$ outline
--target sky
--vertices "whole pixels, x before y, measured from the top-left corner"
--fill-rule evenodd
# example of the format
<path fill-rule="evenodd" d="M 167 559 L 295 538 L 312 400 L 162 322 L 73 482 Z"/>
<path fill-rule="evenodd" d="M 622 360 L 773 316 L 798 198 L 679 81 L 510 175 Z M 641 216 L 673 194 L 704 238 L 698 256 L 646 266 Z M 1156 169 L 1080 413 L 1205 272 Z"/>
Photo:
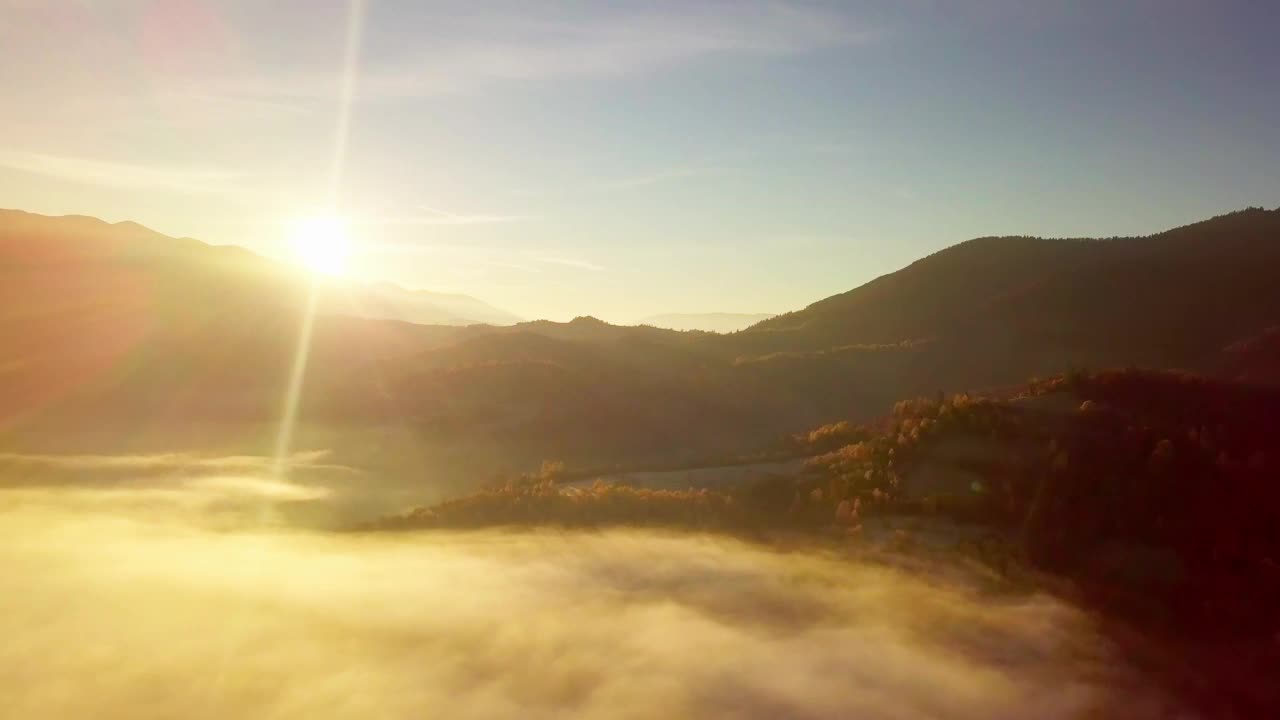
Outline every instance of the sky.
<path fill-rule="evenodd" d="M 619 323 L 667 312 L 783 312 L 846 290 L 944 247 L 982 235 L 1107 236 L 1151 233 L 1243 207 L 1280 205 L 1280 3 L 1182 0 L 936 0 L 595 2 L 371 0 L 0 0 L 0 207 L 136 221 L 162 232 L 289 258 L 287 231 L 292 219 L 332 209 L 351 219 L 351 277 L 472 295 L 529 319 L 591 315 Z"/>

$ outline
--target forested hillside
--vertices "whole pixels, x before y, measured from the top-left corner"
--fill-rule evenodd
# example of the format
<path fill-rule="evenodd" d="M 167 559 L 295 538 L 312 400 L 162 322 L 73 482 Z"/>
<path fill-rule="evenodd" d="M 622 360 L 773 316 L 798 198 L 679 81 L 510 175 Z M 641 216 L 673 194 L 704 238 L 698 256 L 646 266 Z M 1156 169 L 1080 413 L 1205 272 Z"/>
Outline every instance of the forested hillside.
<path fill-rule="evenodd" d="M 451 441 L 496 441 L 530 462 L 549 455 L 592 464 L 658 455 L 697 457 L 755 447 L 812 424 L 877 416 L 900 397 L 998 387 L 1075 368 L 1134 366 L 1189 369 L 1265 383 L 1277 377 L 1272 329 L 1280 319 L 1280 211 L 1250 209 L 1148 237 L 1099 240 L 984 238 L 961 243 L 851 291 L 730 335 L 611 325 L 585 315 L 573 321 L 451 327 L 352 316 L 333 294 L 322 296 L 308 354 L 301 418 L 307 423 L 388 425 Z M 69 425 L 100 426 L 107 417 L 162 425 L 173 420 L 271 423 L 278 418 L 307 303 L 308 281 L 246 251 L 166 238 L 131 224 L 7 213 L 0 227 L 2 253 L 0 387 L 9 399 L 2 420 L 12 432 L 56 431 Z"/>

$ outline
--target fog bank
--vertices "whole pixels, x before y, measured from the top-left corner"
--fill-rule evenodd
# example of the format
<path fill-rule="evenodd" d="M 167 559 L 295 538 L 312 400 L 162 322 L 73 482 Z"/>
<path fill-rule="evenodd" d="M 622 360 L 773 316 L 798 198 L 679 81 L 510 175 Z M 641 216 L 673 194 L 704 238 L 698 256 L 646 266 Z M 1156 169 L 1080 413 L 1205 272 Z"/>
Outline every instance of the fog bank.
<path fill-rule="evenodd" d="M 807 552 L 781 552 L 720 538 L 621 531 L 602 533 L 511 532 L 342 535 L 282 528 L 214 529 L 193 520 L 208 507 L 187 497 L 210 489 L 180 486 L 165 495 L 49 487 L 0 489 L 0 561 L 5 580 L 0 599 L 0 691 L 6 716 L 60 718 L 422 718 L 669 718 L 994 718 L 1161 717 L 1167 706 L 1147 682 L 1123 666 L 1084 614 L 1046 595 L 984 595 L 960 573 L 925 577 L 881 566 Z M 219 482 L 216 493 L 289 495 L 263 478 L 262 484 Z"/>

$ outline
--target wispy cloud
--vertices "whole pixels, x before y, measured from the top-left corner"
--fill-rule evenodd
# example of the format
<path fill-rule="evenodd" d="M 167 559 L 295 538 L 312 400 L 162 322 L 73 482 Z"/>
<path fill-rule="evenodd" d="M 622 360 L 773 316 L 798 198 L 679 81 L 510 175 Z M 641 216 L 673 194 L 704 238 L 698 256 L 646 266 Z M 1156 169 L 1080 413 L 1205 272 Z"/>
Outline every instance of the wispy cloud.
<path fill-rule="evenodd" d="M 451 266 L 459 268 L 465 265 L 473 265 L 532 273 L 539 273 L 549 266 L 557 266 L 593 272 L 606 271 L 605 266 L 583 258 L 570 255 L 563 249 L 477 246 L 471 244 L 406 242 L 378 242 L 377 249 L 383 252 L 431 255 L 447 259 Z"/>
<path fill-rule="evenodd" d="M 360 96 L 365 99 L 410 98 L 476 90 L 494 83 L 523 82 L 561 78 L 614 76 L 663 69 L 710 57 L 743 55 L 778 56 L 865 43 L 877 35 L 873 29 L 846 14 L 782 1 L 742 1 L 679 7 L 679 12 L 617 10 L 604 5 L 591 13 L 522 15 L 517 11 L 472 14 L 461 18 L 431 18 L 440 29 L 429 49 L 384 47 L 380 57 L 366 58 L 358 82 Z M 328 97 L 334 93 L 331 73 L 292 72 L 288 77 L 253 75 L 232 80 L 240 92 L 258 96 L 295 97 Z"/>
<path fill-rule="evenodd" d="M 605 267 L 587 260 L 561 257 L 541 257 L 537 259 L 544 263 L 559 265 L 574 268 L 596 272 L 605 270 Z"/>
<path fill-rule="evenodd" d="M 809 144 L 805 146 L 805 150 L 809 153 L 814 155 L 847 156 L 859 154 L 866 150 L 866 143 L 861 143 L 833 141 Z"/>
<path fill-rule="evenodd" d="M 490 258 L 483 258 L 478 261 L 486 267 L 513 270 L 528 273 L 542 273 L 541 269 L 530 265 L 501 260 L 497 260 Z"/>
<path fill-rule="evenodd" d="M 390 255 L 430 256 L 444 262 L 455 272 L 474 275 L 476 270 L 483 269 L 511 270 L 531 274 L 543 273 L 543 268 L 538 266 L 538 260 L 530 251 L 507 247 L 486 247 L 464 244 L 441 242 L 381 241 L 372 246 L 372 250 Z"/>
<path fill-rule="evenodd" d="M 890 188 L 889 194 L 895 199 L 904 202 L 916 202 L 922 199 L 922 193 L 916 188 L 911 186 L 901 185 Z"/>
<path fill-rule="evenodd" d="M 469 214 L 455 213 L 423 205 L 418 205 L 417 209 L 422 215 L 412 218 L 411 222 L 428 225 L 461 225 L 498 224 L 528 221 L 536 218 L 532 216 L 524 215 Z"/>
<path fill-rule="evenodd" d="M 87 184 L 136 190 L 171 191 L 186 193 L 218 193 L 237 191 L 236 181 L 242 178 L 239 174 L 218 169 L 176 168 L 120 162 L 73 156 L 48 154 L 0 148 L 0 167 L 32 173 L 54 178 Z"/>
<path fill-rule="evenodd" d="M 519 214 L 496 214 L 456 213 L 428 206 L 420 205 L 402 214 L 378 214 L 357 218 L 356 222 L 369 225 L 396 226 L 472 226 L 506 224 L 532 221 L 538 219 L 536 216 Z"/>
<path fill-rule="evenodd" d="M 604 190 L 619 190 L 646 187 L 670 181 L 679 180 L 700 176 L 728 173 L 732 168 L 716 166 L 680 166 L 656 170 L 651 172 L 601 182 L 596 188 Z"/>
<path fill-rule="evenodd" d="M 297 100 L 227 95 L 183 89 L 155 93 L 155 99 L 161 107 L 176 107 L 198 112 L 218 118 L 233 118 L 253 120 L 261 120 L 284 116 L 303 116 L 317 112 L 313 104 L 307 104 Z"/>
<path fill-rule="evenodd" d="M 670 15 L 604 16 L 595 21 L 544 25 L 530 37 L 501 39 L 458 47 L 439 55 L 421 58 L 413 79 L 373 76 L 370 89 L 383 92 L 465 89 L 481 82 L 524 80 L 552 77 L 616 75 L 662 68 L 713 55 L 750 54 L 788 54 L 822 47 L 860 42 L 867 37 L 866 32 L 826 13 L 774 4 Z"/>

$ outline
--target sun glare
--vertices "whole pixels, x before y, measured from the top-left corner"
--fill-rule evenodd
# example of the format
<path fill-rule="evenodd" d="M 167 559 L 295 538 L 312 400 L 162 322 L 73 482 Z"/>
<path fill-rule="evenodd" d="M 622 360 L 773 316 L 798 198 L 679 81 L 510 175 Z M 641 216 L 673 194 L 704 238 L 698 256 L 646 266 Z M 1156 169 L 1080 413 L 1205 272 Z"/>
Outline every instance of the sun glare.
<path fill-rule="evenodd" d="M 331 215 L 316 215 L 297 219 L 292 224 L 290 237 L 293 250 L 301 263 L 313 273 L 328 275 L 340 275 L 345 272 L 350 249 L 347 220 L 339 216 Z"/>

